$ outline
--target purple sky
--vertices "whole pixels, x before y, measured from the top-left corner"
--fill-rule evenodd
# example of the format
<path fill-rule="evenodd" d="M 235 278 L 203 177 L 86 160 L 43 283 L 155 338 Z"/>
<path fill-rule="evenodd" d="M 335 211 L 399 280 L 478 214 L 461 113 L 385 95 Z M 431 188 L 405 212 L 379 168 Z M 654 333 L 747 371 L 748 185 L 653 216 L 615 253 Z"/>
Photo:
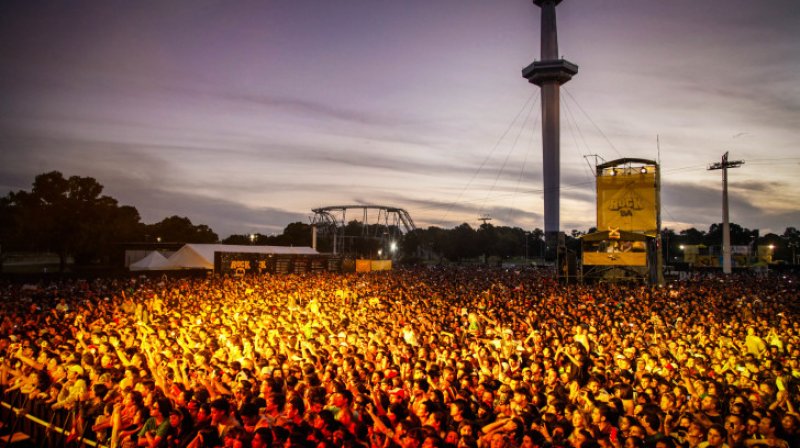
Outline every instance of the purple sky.
<path fill-rule="evenodd" d="M 418 226 L 478 225 L 479 215 L 490 214 L 493 224 L 542 228 L 540 91 L 521 77 L 521 69 L 539 56 L 539 8 L 525 0 L 430 0 L 96 1 L 40 2 L 6 0 L 0 3 L 0 194 L 30 187 L 35 175 L 52 170 L 96 178 L 119 203 L 135 206 L 148 224 L 176 214 L 212 227 L 222 238 L 233 233 L 276 233 L 293 221 L 308 222 L 313 207 L 356 203 L 389 205 L 407 209 Z M 587 230 L 595 222 L 594 183 L 585 155 L 598 154 L 607 160 L 623 157 L 658 158 L 656 136 L 661 140 L 663 225 L 678 229 L 721 222 L 721 174 L 705 170 L 726 151 L 746 165 L 730 172 L 731 220 L 746 227 L 779 232 L 800 222 L 800 5 L 796 0 L 647 0 L 565 1 L 557 8 L 560 53 L 581 67 L 578 75 L 562 89 L 561 228 Z"/>

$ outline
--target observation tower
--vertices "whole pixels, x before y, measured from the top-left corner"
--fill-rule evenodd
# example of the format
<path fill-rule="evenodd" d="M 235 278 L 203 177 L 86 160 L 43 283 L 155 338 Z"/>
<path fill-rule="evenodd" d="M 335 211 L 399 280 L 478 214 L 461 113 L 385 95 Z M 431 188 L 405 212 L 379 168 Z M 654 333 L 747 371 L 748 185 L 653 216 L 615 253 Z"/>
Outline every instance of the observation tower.
<path fill-rule="evenodd" d="M 559 57 L 556 21 L 556 7 L 562 0 L 533 0 L 533 3 L 541 8 L 541 60 L 534 62 L 522 70 L 522 76 L 541 88 L 542 121 L 544 201 L 544 221 L 545 238 L 549 256 L 553 257 L 553 250 L 558 245 L 560 230 L 560 86 L 570 80 L 578 71 L 577 65 Z"/>

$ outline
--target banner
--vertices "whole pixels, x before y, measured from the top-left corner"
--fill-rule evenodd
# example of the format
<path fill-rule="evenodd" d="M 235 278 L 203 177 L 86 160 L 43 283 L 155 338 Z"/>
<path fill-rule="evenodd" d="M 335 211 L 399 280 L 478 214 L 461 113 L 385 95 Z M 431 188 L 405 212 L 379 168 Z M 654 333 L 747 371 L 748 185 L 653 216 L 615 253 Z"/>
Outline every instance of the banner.
<path fill-rule="evenodd" d="M 371 270 L 371 260 L 363 259 L 357 259 L 356 262 L 356 272 L 370 272 Z"/>
<path fill-rule="evenodd" d="M 603 229 L 612 228 L 627 231 L 654 235 L 657 231 L 657 201 L 656 176 L 654 167 L 646 167 L 643 174 L 639 169 L 633 170 L 620 169 L 618 175 L 602 175 L 597 177 L 597 229 Z"/>
<path fill-rule="evenodd" d="M 587 252 L 583 254 L 583 264 L 586 265 L 613 266 L 646 266 L 647 264 L 646 253 L 642 252 L 614 253 L 592 252 Z"/>
<path fill-rule="evenodd" d="M 371 271 L 386 271 L 392 269 L 392 260 L 372 260 L 371 265 Z"/>
<path fill-rule="evenodd" d="M 356 272 L 386 271 L 392 269 L 392 260 L 378 260 L 360 259 L 356 259 Z"/>
<path fill-rule="evenodd" d="M 278 255 L 265 253 L 215 252 L 214 257 L 215 272 L 225 275 L 243 276 L 247 274 L 257 274 L 268 273 L 279 274 L 298 273 L 321 272 L 325 271 L 332 272 L 340 272 L 342 267 L 341 257 L 327 254 L 311 255 L 296 255 L 282 254 Z"/>

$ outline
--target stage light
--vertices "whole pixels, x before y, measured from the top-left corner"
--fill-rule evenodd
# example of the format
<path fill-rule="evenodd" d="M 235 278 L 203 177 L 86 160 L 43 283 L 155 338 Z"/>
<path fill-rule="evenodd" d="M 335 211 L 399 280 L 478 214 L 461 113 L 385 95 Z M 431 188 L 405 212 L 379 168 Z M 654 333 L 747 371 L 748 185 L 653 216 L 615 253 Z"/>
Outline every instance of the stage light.
<path fill-rule="evenodd" d="M 640 169 L 640 173 L 643 174 L 647 174 L 647 168 L 645 167 L 641 167 Z"/>

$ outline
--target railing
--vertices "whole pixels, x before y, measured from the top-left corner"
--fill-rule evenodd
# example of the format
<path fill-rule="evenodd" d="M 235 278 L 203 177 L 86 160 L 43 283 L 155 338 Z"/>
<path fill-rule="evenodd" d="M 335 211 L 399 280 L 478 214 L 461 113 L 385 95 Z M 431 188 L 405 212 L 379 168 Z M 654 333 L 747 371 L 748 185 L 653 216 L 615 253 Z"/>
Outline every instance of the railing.
<path fill-rule="evenodd" d="M 85 438 L 81 434 L 85 434 L 85 430 L 91 425 L 87 421 L 79 431 L 73 431 L 76 417 L 76 410 L 60 410 L 54 411 L 49 404 L 39 400 L 31 400 L 24 394 L 15 391 L 7 394 L 3 394 L 0 400 L 0 419 L 10 431 L 9 435 L 0 437 L 0 444 L 10 444 L 11 436 L 17 432 L 23 432 L 33 440 L 35 446 L 51 448 L 66 447 L 69 441 L 74 446 L 85 446 L 101 448 L 109 448 L 109 446 L 101 444 L 96 441 Z"/>

